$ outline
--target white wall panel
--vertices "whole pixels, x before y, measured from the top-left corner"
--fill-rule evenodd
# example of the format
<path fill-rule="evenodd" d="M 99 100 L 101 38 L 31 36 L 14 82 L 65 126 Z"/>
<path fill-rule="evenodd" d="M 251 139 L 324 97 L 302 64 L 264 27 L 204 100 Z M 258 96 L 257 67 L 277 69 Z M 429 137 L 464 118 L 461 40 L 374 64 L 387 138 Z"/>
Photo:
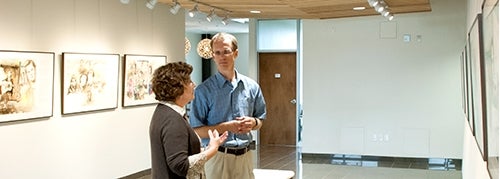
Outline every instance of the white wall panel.
<path fill-rule="evenodd" d="M 0 141 L 2 148 L 0 154 L 0 178 L 117 178 L 150 168 L 149 124 L 155 105 L 151 105 L 126 108 L 121 108 L 122 83 L 121 74 L 116 74 L 119 79 L 117 109 L 66 115 L 61 115 L 61 52 L 108 53 L 122 54 L 166 55 L 170 61 L 184 61 L 184 15 L 172 15 L 168 10 L 168 6 L 160 3 L 152 10 L 147 9 L 142 0 L 132 0 L 127 6 L 119 1 L 97 0 L 0 0 L 0 39 L 0 50 L 50 51 L 55 53 L 54 98 L 53 117 L 42 119 L 21 121 L 10 123 L 0 123 Z"/>
<path fill-rule="evenodd" d="M 396 38 L 380 37 L 380 25 L 386 21 L 382 16 L 376 16 L 323 20 L 304 20 L 303 25 L 304 114 L 303 118 L 304 128 L 303 153 L 344 153 L 342 142 L 346 140 L 343 136 L 334 135 L 334 131 L 341 131 L 345 128 L 353 126 L 364 128 L 365 132 L 363 140 L 356 137 L 349 138 L 354 142 L 363 143 L 376 148 L 364 147 L 362 151 L 352 151 L 352 154 L 388 156 L 462 158 L 462 147 L 463 128 L 461 108 L 460 75 L 460 54 L 465 43 L 465 21 L 466 13 L 456 9 L 465 9 L 466 1 L 442 0 L 444 1 L 431 1 L 432 12 L 397 14 L 392 22 L 397 26 Z M 428 132 L 428 140 L 405 141 L 403 128 L 421 129 Z M 333 131 L 329 139 L 317 139 L 318 131 Z M 373 135 L 385 137 L 387 134 L 388 142 L 372 142 Z M 414 37 L 410 42 L 403 42 L 403 34 L 408 34 Z M 404 145 L 416 147 L 405 152 Z M 418 35 L 420 40 L 415 40 Z M 428 145 L 418 145 L 424 143 Z"/>

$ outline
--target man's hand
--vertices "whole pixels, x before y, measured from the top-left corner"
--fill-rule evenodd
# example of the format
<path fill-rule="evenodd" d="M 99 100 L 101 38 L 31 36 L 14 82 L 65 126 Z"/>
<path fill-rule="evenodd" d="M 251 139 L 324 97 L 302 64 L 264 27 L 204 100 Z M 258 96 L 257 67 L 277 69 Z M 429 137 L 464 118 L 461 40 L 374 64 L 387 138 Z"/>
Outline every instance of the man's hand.
<path fill-rule="evenodd" d="M 238 129 L 238 133 L 243 134 L 241 133 L 246 133 L 250 132 L 255 125 L 256 125 L 255 121 L 253 117 L 249 117 L 245 116 L 246 117 L 237 117 L 235 121 L 238 121 L 239 123 Z"/>

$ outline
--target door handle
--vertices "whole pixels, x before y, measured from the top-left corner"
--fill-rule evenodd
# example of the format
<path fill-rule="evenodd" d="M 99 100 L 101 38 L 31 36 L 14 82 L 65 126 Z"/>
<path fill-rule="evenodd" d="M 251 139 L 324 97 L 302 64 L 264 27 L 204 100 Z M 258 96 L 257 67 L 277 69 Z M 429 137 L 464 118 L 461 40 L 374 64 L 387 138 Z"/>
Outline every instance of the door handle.
<path fill-rule="evenodd" d="M 290 103 L 295 104 L 297 103 L 296 99 L 292 99 L 290 102 Z"/>

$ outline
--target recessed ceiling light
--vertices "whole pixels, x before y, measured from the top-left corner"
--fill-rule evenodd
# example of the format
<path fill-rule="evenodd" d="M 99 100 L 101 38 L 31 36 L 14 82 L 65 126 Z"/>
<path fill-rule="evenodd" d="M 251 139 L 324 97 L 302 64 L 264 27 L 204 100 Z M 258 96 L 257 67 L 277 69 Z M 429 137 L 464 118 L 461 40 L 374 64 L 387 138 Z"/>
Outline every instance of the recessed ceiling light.
<path fill-rule="evenodd" d="M 257 10 L 251 10 L 250 13 L 257 14 L 261 13 L 261 11 Z"/>
<path fill-rule="evenodd" d="M 361 10 L 365 10 L 367 8 L 363 6 L 359 7 L 354 7 L 353 10 L 357 10 L 357 11 Z"/>

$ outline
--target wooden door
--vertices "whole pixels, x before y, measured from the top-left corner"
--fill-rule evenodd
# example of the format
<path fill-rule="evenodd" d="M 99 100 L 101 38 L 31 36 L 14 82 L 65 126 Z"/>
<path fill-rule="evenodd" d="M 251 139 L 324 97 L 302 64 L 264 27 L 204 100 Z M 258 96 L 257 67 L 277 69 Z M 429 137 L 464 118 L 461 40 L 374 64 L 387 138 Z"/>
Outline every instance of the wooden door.
<path fill-rule="evenodd" d="M 259 83 L 266 101 L 267 109 L 267 116 L 260 131 L 260 145 L 296 145 L 296 103 L 296 52 L 279 52 L 277 53 L 259 53 Z"/>

